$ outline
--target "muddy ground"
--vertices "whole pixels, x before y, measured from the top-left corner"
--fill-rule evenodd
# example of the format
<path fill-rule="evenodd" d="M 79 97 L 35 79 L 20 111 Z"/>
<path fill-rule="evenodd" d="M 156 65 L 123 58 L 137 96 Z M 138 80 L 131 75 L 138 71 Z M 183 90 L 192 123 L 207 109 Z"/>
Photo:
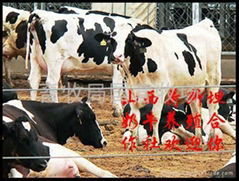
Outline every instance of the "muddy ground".
<path fill-rule="evenodd" d="M 210 177 L 212 172 L 221 168 L 231 157 L 232 153 L 208 153 L 206 154 L 185 155 L 175 156 L 147 156 L 131 157 L 99 158 L 87 158 L 92 162 L 98 166 L 111 172 L 120 177 L 142 177 L 146 178 L 163 177 L 191 177 L 195 178 Z M 116 118 L 112 116 L 113 109 L 111 104 L 109 91 L 107 94 L 104 104 L 100 104 L 97 102 L 91 102 L 104 136 L 107 139 L 108 143 L 107 147 L 100 149 L 95 149 L 90 146 L 85 146 L 79 142 L 76 138 L 70 138 L 65 146 L 77 152 L 83 156 L 93 155 L 116 154 L 153 154 L 166 152 L 162 149 L 153 149 L 148 151 L 144 150 L 143 146 L 138 146 L 133 152 L 124 150 L 123 144 L 121 142 L 123 130 L 121 123 L 122 118 Z M 224 150 L 231 150 L 235 149 L 235 141 L 230 137 L 224 134 L 223 141 Z M 28 84 L 26 80 L 14 80 L 15 87 L 20 88 L 29 88 Z M 20 99 L 29 100 L 29 92 L 18 92 Z M 59 100 L 61 102 L 68 102 L 67 94 L 60 93 Z M 85 172 L 81 172 L 81 177 L 96 177 L 91 174 Z M 87 94 L 87 92 L 81 92 L 80 98 Z M 186 146 L 181 144 L 179 147 L 185 150 Z M 176 149 L 169 152 L 178 152 Z M 73 101 L 79 98 L 72 98 Z M 38 100 L 40 100 L 40 96 L 38 96 Z M 86 86 L 85 84 L 80 86 Z"/>

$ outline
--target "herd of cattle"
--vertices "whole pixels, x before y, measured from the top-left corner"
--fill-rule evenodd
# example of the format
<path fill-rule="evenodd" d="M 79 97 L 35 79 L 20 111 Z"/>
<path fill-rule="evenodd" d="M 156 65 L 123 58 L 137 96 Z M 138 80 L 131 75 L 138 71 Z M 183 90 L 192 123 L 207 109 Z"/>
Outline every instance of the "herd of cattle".
<path fill-rule="evenodd" d="M 168 86 L 199 86 L 199 90 L 208 94 L 216 94 L 219 90 L 219 86 L 221 82 L 221 39 L 211 20 L 206 18 L 197 24 L 182 29 L 158 31 L 139 20 L 116 14 L 90 10 L 86 10 L 70 7 L 61 7 L 58 13 L 41 10 L 36 10 L 29 12 L 9 7 L 3 6 L 3 55 L 6 61 L 13 57 L 22 56 L 26 59 L 25 65 L 28 69 L 28 60 L 30 60 L 29 84 L 32 89 L 39 89 L 42 72 L 47 74 L 46 84 L 51 88 L 50 92 L 52 103 L 43 103 L 35 101 L 37 96 L 37 91 L 31 91 L 31 101 L 18 100 L 16 92 L 3 92 L 3 156 L 78 156 L 77 158 L 65 159 L 51 159 L 47 158 L 35 159 L 19 159 L 3 160 L 3 177 L 21 176 L 30 177 L 33 172 L 42 172 L 47 177 L 55 176 L 76 177 L 80 176 L 79 170 L 89 172 L 99 177 L 117 177 L 115 175 L 98 167 L 75 152 L 62 146 L 68 138 L 74 135 L 85 145 L 89 145 L 99 148 L 106 146 L 107 142 L 102 133 L 95 114 L 91 108 L 86 97 L 76 103 L 58 103 L 57 89 L 62 73 L 76 71 L 84 73 L 98 71 L 104 71 L 108 68 L 113 67 L 113 75 L 112 79 L 113 85 L 122 85 L 123 79 L 127 87 L 132 89 L 133 97 L 139 96 L 138 88 L 146 87 L 152 90 L 164 100 L 171 88 L 161 90 L 156 87 Z M 206 97 L 203 98 L 202 107 L 198 99 L 188 104 L 183 103 L 183 98 L 178 107 L 169 106 L 160 101 L 153 104 L 147 104 L 143 102 L 130 102 L 124 108 L 119 100 L 114 102 L 115 111 L 119 113 L 135 115 L 140 125 L 134 129 L 128 125 L 123 137 L 128 139 L 132 136 L 138 135 L 138 143 L 148 135 L 155 137 L 158 143 L 162 144 L 167 140 L 176 136 L 183 141 L 194 135 L 200 138 L 205 145 L 211 137 L 217 135 L 221 137 L 223 132 L 236 139 L 235 129 L 236 117 L 235 103 L 236 101 L 235 92 L 221 89 L 223 93 L 224 104 L 210 104 Z M 188 114 L 195 116 L 198 112 L 202 114 L 201 128 L 188 129 L 184 124 Z M 180 126 L 170 129 L 165 128 L 167 115 L 172 109 L 176 112 L 175 119 Z M 220 122 L 219 128 L 213 129 L 206 123 L 215 112 L 225 122 Z M 152 113 L 157 121 L 153 125 L 152 131 L 149 124 L 142 125 L 148 113 Z M 230 160 L 230 168 L 235 175 L 235 153 L 234 162 Z M 10 88 L 10 86 L 4 83 L 2 88 Z"/>

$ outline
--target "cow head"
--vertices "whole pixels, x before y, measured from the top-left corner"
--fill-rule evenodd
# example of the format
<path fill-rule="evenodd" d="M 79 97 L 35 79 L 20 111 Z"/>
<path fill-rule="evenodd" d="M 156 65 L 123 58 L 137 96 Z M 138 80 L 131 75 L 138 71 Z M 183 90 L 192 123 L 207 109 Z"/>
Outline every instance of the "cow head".
<path fill-rule="evenodd" d="M 125 43 L 125 55 L 126 59 L 129 55 L 130 58 L 139 59 L 141 59 L 141 57 L 146 51 L 146 47 L 148 47 L 152 44 L 150 40 L 146 38 L 138 37 L 132 32 L 128 35 L 128 36 Z"/>
<path fill-rule="evenodd" d="M 108 48 L 107 54 L 109 62 L 112 63 L 118 63 L 117 60 L 124 60 L 124 54 L 125 42 L 127 38 L 128 35 L 133 28 L 132 24 L 135 24 L 133 22 L 128 24 L 125 20 L 120 23 L 116 21 L 116 26 L 113 32 L 105 32 L 97 33 L 95 36 L 95 40 L 99 42 L 99 46 L 107 46 Z"/>
<path fill-rule="evenodd" d="M 2 139 L 3 141 L 3 156 L 49 156 L 49 147 L 43 145 L 38 139 L 38 137 L 36 133 L 31 127 L 27 117 L 23 116 L 22 117 L 18 117 L 15 121 L 4 120 L 6 118 L 3 118 L 3 122 L 2 121 L 3 127 Z M 15 159 L 13 160 L 9 160 L 10 163 L 21 165 L 27 168 L 31 169 L 35 171 L 40 171 L 44 170 L 47 166 L 48 159 Z"/>
<path fill-rule="evenodd" d="M 77 105 L 76 109 L 77 119 L 77 125 L 74 126 L 75 130 L 76 136 L 78 136 L 81 142 L 85 145 L 91 145 L 95 147 L 96 148 L 101 148 L 105 146 L 106 146 L 107 143 L 104 137 L 103 136 L 95 115 L 90 106 L 87 102 L 87 97 L 86 97 L 82 99 L 81 103 Z"/>

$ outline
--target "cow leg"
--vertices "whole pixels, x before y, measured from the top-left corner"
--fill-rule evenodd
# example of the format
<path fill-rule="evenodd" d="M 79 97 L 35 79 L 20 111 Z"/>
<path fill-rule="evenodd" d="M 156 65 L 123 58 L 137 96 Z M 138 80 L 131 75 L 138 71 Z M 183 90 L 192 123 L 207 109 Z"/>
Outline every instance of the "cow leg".
<path fill-rule="evenodd" d="M 138 131 L 140 118 L 140 113 L 138 107 L 134 104 L 131 103 L 130 105 L 131 109 L 129 115 L 131 118 L 134 114 L 135 115 L 135 119 L 132 119 L 128 120 L 127 122 L 128 126 L 127 126 L 123 135 L 124 144 L 129 144 L 128 146 L 128 150 L 132 145 L 130 141 L 129 142 L 130 138 L 131 137 L 136 137 L 136 141 L 137 145 L 140 145 L 140 140 L 138 136 L 136 135 L 138 135 Z M 135 120 L 138 122 L 134 122 L 134 120 Z M 134 140 L 133 141 L 134 143 Z"/>
<path fill-rule="evenodd" d="M 5 74 L 5 78 L 7 83 L 13 87 L 14 85 L 11 78 L 11 72 L 8 65 L 7 66 L 8 62 L 7 64 L 8 59 L 7 61 L 4 57 L 3 62 Z"/>
<path fill-rule="evenodd" d="M 49 88 L 50 89 L 54 89 L 52 90 L 50 90 L 50 95 L 53 102 L 58 102 L 58 94 L 57 90 L 54 90 L 58 88 L 58 84 L 60 80 L 61 76 L 61 70 L 63 62 L 63 60 L 61 59 L 57 59 L 53 61 L 57 63 L 55 63 L 55 64 L 49 61 L 48 66 L 47 64 L 48 70 L 48 71 L 46 83 Z"/>
<path fill-rule="evenodd" d="M 180 137 L 183 141 L 184 142 L 188 139 L 194 136 L 194 134 L 188 131 L 181 125 L 177 128 L 175 127 L 174 126 L 171 130 L 171 132 L 179 136 L 180 136 Z"/>
<path fill-rule="evenodd" d="M 112 80 L 113 96 L 113 110 L 114 108 L 113 116 L 115 117 L 119 117 L 122 113 L 122 107 L 121 102 L 122 90 L 120 89 L 116 89 L 117 87 L 121 87 L 122 89 L 123 85 L 123 78 L 119 70 L 118 70 L 116 65 L 114 65 L 113 68 L 113 76 Z"/>
<path fill-rule="evenodd" d="M 30 72 L 28 79 L 30 86 L 33 89 L 38 89 L 39 87 L 39 86 L 41 79 L 41 69 L 39 65 L 40 64 L 37 64 L 36 58 L 32 57 L 34 58 L 30 58 L 31 67 Z M 30 92 L 31 100 L 36 100 L 37 95 L 37 91 L 32 91 Z"/>
<path fill-rule="evenodd" d="M 168 91 L 169 90 L 163 89 L 162 90 L 158 90 L 154 91 L 157 93 L 154 95 L 159 96 L 160 99 L 153 105 L 152 113 L 154 117 L 155 121 L 156 120 L 158 121 L 153 122 L 153 131 L 152 138 L 155 137 L 158 144 L 160 144 L 159 131 L 159 123 L 161 116 L 163 106 L 166 95 Z M 168 85 L 166 84 L 162 84 L 162 86 Z"/>
<path fill-rule="evenodd" d="M 176 134 L 173 133 L 169 131 L 168 131 L 164 133 L 161 138 L 161 144 L 166 144 L 168 140 L 172 142 L 175 138 L 175 140 L 180 140 L 181 142 L 181 137 Z"/>
<path fill-rule="evenodd" d="M 159 133 L 159 122 L 161 117 L 162 107 L 163 109 L 163 104 L 162 102 L 160 103 L 156 103 L 153 107 L 152 112 L 154 116 L 154 119 L 158 121 L 153 122 L 153 131 L 152 138 L 155 137 L 158 144 L 160 144 Z"/>
<path fill-rule="evenodd" d="M 209 121 L 213 116 L 213 114 L 218 115 L 218 111 L 219 107 L 218 103 L 214 104 L 216 103 L 212 103 L 208 102 L 211 100 L 207 99 L 207 104 L 209 111 L 209 119 L 207 123 L 207 125 Z M 219 86 L 218 88 L 207 88 L 207 93 L 209 96 L 211 91 L 212 95 L 215 95 L 219 90 Z M 209 141 L 210 139 L 215 137 L 215 129 L 211 127 L 208 139 Z M 218 121 L 220 122 L 220 120 L 215 120 Z M 211 121 L 210 125 L 212 123 Z M 213 84 L 216 85 L 218 84 Z"/>
<path fill-rule="evenodd" d="M 131 109 L 130 114 L 131 117 L 134 113 L 136 118 L 137 123 L 135 123 L 137 125 L 134 125 L 134 123 L 133 124 L 131 123 L 132 126 L 130 128 L 129 126 L 129 128 L 132 132 L 132 136 L 135 137 L 136 135 L 137 145 L 140 145 L 140 141 L 138 137 L 137 138 L 138 133 L 138 129 L 140 118 L 140 113 L 138 107 L 134 104 L 130 104 Z M 133 129 L 131 128 L 132 127 L 133 127 Z"/>
<path fill-rule="evenodd" d="M 219 126 L 223 133 L 224 133 L 230 136 L 235 140 L 236 138 L 236 133 L 234 129 L 232 127 L 227 120 L 224 120 L 225 119 L 221 116 L 219 115 L 217 115 L 226 122 L 222 123 L 224 122 L 219 122 Z"/>
<path fill-rule="evenodd" d="M 201 130 L 203 126 L 202 124 L 201 117 L 201 107 L 202 107 L 201 103 L 199 99 L 196 99 L 192 101 L 191 102 L 189 105 L 191 109 L 193 119 L 194 117 L 195 119 L 194 118 L 195 132 L 195 136 L 199 138 L 200 138 L 201 141 L 200 142 L 201 144 L 202 142 L 201 142 L 202 140 L 203 142 L 202 136 L 202 130 Z"/>

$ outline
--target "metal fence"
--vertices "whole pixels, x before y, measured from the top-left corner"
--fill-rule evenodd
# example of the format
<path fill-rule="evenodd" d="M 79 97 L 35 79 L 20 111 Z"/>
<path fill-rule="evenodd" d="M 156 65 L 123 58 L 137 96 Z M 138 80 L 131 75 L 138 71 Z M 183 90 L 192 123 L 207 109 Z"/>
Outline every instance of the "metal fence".
<path fill-rule="evenodd" d="M 162 29 L 160 28 L 166 27 L 170 29 L 175 28 L 183 28 L 187 26 L 192 25 L 196 16 L 197 22 L 207 17 L 211 19 L 214 23 L 217 29 L 219 30 L 223 45 L 222 50 L 225 52 L 235 52 L 236 42 L 236 2 L 226 3 L 181 3 L 156 3 L 155 11 L 156 11 L 155 25 L 157 29 Z M 92 9 L 92 3 L 75 3 L 63 2 L 61 3 L 3 3 L 3 5 L 10 6 L 20 9 L 28 10 L 39 9 L 44 9 L 52 11 L 57 11 L 58 8 L 63 5 L 76 7 L 84 9 Z M 123 7 L 125 8 L 124 12 L 126 12 L 128 5 Z M 149 13 L 147 10 L 145 13 Z M 110 11 L 113 12 L 113 9 Z"/>
<path fill-rule="evenodd" d="M 223 51 L 235 51 L 236 43 L 236 3 L 185 3 L 179 2 L 181 3 L 157 3 L 157 7 L 156 26 L 159 29 L 166 27 L 170 29 L 178 28 L 182 28 L 193 24 L 193 17 L 197 16 L 198 21 L 202 20 L 206 17 L 211 19 L 214 22 L 215 26 L 219 31 L 222 40 L 223 48 L 222 46 Z M 193 4 L 197 4 L 198 8 L 193 8 Z"/>
<path fill-rule="evenodd" d="M 84 9 L 91 9 L 91 5 L 90 1 L 89 3 L 83 2 L 85 3 L 78 3 L 74 2 L 74 3 L 67 2 L 63 2 L 59 3 L 57 2 L 51 3 L 53 2 L 45 3 L 34 3 L 30 2 L 32 3 L 3 3 L 3 5 L 8 6 L 15 7 L 13 8 L 21 9 L 29 11 L 33 11 L 35 9 L 43 9 L 56 12 L 60 6 L 70 6 L 79 8 Z"/>

